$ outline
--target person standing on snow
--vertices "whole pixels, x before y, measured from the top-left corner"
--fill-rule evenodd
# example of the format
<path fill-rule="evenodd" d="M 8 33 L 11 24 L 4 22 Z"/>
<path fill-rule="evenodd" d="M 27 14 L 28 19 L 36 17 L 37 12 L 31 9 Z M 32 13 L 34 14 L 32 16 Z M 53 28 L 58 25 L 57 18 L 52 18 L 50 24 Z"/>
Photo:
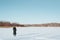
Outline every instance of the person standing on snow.
<path fill-rule="evenodd" d="M 13 35 L 16 36 L 16 27 L 13 27 Z"/>

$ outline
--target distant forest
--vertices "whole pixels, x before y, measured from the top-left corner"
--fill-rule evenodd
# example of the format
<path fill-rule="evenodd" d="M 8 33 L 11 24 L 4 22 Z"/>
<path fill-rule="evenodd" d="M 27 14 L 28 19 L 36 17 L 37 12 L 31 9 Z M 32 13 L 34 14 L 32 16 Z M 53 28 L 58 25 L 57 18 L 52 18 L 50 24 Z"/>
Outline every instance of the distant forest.
<path fill-rule="evenodd" d="M 20 27 L 30 27 L 28 26 L 33 27 L 31 26 L 36 27 L 60 27 L 60 23 L 51 23 L 39 24 L 22 24 L 16 23 L 4 22 L 0 21 L 0 27 L 11 27 L 15 26 Z"/>

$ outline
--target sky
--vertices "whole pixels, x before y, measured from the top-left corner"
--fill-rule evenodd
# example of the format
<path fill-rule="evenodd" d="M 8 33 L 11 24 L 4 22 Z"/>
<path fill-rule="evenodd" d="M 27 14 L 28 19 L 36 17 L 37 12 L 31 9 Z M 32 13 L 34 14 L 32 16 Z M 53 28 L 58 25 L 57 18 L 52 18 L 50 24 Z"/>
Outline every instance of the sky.
<path fill-rule="evenodd" d="M 23 24 L 36 24 L 45 23 L 58 22 L 60 23 L 60 0 L 0 0 L 0 21 L 4 21 L 15 22 Z"/>

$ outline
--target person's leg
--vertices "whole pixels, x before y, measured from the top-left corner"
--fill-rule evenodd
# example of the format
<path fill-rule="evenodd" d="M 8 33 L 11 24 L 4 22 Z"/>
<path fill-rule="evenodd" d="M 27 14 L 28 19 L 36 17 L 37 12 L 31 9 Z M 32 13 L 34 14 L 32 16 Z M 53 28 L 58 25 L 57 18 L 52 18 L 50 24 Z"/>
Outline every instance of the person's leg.
<path fill-rule="evenodd" d="M 16 36 L 16 31 L 15 32 L 14 30 L 13 35 Z"/>

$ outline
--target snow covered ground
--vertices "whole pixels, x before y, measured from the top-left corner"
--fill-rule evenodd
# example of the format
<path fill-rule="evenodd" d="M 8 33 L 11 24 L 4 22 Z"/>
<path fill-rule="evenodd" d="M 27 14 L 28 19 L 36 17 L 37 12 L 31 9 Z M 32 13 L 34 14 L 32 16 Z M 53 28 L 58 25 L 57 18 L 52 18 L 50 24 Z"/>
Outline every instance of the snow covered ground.
<path fill-rule="evenodd" d="M 17 28 L 17 33 L 16 37 L 14 36 L 13 35 L 13 29 L 11 28 L 0 28 L 0 40 L 60 40 L 60 27 L 21 27 Z"/>

